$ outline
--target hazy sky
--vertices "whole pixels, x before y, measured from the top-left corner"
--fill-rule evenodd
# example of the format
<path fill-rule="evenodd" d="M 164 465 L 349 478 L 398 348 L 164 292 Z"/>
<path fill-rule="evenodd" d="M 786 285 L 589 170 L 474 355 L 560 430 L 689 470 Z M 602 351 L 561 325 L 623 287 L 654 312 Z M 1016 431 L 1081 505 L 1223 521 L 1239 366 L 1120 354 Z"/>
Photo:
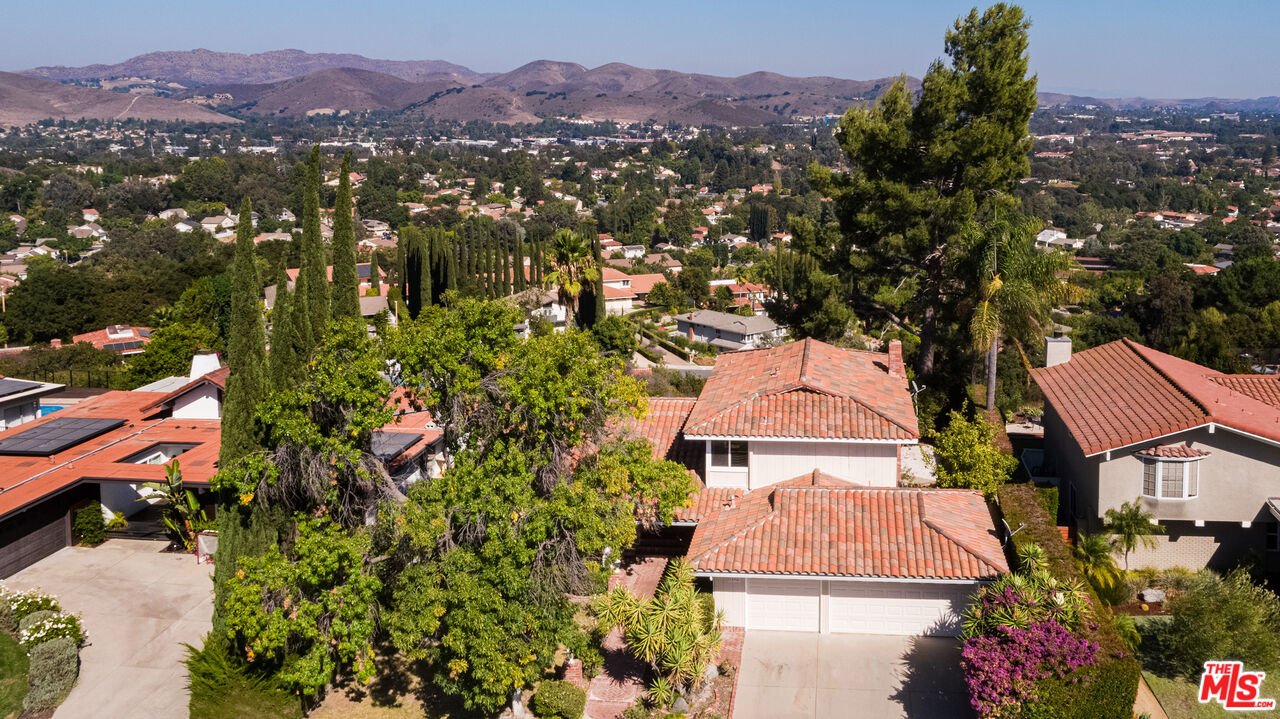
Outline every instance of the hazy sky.
<path fill-rule="evenodd" d="M 43 65 L 111 64 L 148 51 L 203 48 L 243 53 L 295 47 L 312 52 L 350 52 L 384 59 L 444 59 L 482 71 L 505 71 L 535 59 L 569 60 L 592 67 L 615 61 L 646 67 L 729 75 L 765 70 L 794 75 L 827 75 L 864 80 L 903 72 L 918 76 L 941 54 L 944 29 L 971 4 L 927 1 L 693 0 L 596 0 L 589 2 L 488 2 L 409 0 L 227 0 L 197 3 L 180 0 L 45 0 L 7 3 L 2 15 L 8 30 L 0 47 L 0 68 L 14 70 Z M 1280 94 L 1280 3 L 1273 0 L 1161 0 L 1037 0 L 1022 3 L 1032 20 L 1030 61 L 1044 91 L 1151 97 L 1253 97 Z"/>

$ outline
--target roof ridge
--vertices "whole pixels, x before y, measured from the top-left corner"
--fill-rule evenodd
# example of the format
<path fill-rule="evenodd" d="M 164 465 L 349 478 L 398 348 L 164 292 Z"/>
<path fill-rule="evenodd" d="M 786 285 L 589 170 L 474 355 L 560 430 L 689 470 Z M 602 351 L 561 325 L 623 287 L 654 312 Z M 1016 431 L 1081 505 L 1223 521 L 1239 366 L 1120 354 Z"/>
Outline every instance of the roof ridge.
<path fill-rule="evenodd" d="M 1205 404 L 1189 390 L 1176 380 L 1167 372 L 1161 368 L 1137 348 L 1152 349 L 1141 345 L 1124 336 L 1120 341 L 1137 357 L 1193 403 L 1204 413 L 1207 419 L 1211 419 L 1214 415 Z M 1150 350 L 1157 352 L 1159 350 Z"/>
<path fill-rule="evenodd" d="M 919 492 L 916 496 L 920 515 L 922 523 L 938 534 L 980 561 L 998 575 L 1004 573 L 998 564 L 979 550 L 975 549 L 956 537 L 944 530 L 940 524 L 930 519 L 927 512 L 924 492 Z"/>

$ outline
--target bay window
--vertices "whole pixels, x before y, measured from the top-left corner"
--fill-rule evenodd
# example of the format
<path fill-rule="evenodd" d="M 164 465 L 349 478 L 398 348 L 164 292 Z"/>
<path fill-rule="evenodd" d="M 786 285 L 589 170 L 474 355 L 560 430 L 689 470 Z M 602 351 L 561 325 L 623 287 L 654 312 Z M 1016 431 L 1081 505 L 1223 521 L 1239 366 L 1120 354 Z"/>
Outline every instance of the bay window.
<path fill-rule="evenodd" d="M 1199 467 L 1201 458 L 1143 458 L 1143 469 L 1142 496 L 1155 499 L 1188 499 L 1198 496 Z"/>

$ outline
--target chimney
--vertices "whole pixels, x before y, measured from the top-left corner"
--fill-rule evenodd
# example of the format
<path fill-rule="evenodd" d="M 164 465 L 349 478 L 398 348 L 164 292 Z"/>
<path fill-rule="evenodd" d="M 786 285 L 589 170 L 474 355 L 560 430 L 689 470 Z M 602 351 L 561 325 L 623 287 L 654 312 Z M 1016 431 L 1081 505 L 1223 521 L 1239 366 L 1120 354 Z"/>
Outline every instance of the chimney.
<path fill-rule="evenodd" d="M 902 351 L 902 344 L 900 340 L 894 339 L 889 341 L 888 346 L 888 374 L 893 377 L 902 378 L 906 377 Z"/>
<path fill-rule="evenodd" d="M 207 352 L 205 353 L 198 353 L 193 356 L 191 364 L 190 380 L 194 380 L 220 368 L 221 364 L 217 353 Z"/>
<path fill-rule="evenodd" d="M 1072 351 L 1071 338 L 1063 336 L 1062 330 L 1055 330 L 1053 336 L 1045 337 L 1045 366 L 1050 367 L 1067 362 L 1071 359 Z"/>
<path fill-rule="evenodd" d="M 58 350 L 62 348 L 62 340 L 55 338 L 50 341 L 50 345 L 51 349 Z"/>

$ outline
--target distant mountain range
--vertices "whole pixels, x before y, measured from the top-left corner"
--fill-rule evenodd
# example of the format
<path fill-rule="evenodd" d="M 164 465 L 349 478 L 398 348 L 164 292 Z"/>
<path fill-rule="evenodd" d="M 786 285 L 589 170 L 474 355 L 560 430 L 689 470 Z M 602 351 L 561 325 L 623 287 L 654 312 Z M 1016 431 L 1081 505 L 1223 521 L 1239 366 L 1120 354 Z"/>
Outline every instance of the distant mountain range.
<path fill-rule="evenodd" d="M 20 72 L 27 76 L 168 97 L 230 113 L 287 116 L 373 110 L 399 111 L 408 115 L 460 121 L 533 122 L 548 116 L 571 116 L 595 120 L 646 121 L 745 126 L 841 113 L 851 105 L 873 101 L 892 83 L 894 77 L 863 81 L 824 77 L 792 77 L 766 72 L 726 77 L 635 67 L 617 62 L 590 69 L 575 63 L 539 60 L 502 74 L 480 73 L 460 65 L 437 60 L 415 61 L 376 60 L 357 55 L 282 50 L 249 55 L 201 50 L 148 53 L 113 65 L 40 67 Z M 1171 100 L 1138 98 L 1107 99 L 1041 92 L 1041 106 L 1098 104 L 1122 110 L 1161 107 L 1203 108 L 1209 111 L 1263 110 L 1280 112 L 1280 97 L 1246 100 L 1211 98 Z M 908 78 L 913 89 L 919 89 L 919 80 Z M 8 107 L 0 103 L 0 122 Z"/>
<path fill-rule="evenodd" d="M 165 98 L 113 92 L 106 90 L 62 84 L 54 81 L 0 71 L 0 125 L 24 125 L 48 118 L 61 119 L 109 119 L 176 120 L 194 122 L 240 122 L 209 108 Z"/>

